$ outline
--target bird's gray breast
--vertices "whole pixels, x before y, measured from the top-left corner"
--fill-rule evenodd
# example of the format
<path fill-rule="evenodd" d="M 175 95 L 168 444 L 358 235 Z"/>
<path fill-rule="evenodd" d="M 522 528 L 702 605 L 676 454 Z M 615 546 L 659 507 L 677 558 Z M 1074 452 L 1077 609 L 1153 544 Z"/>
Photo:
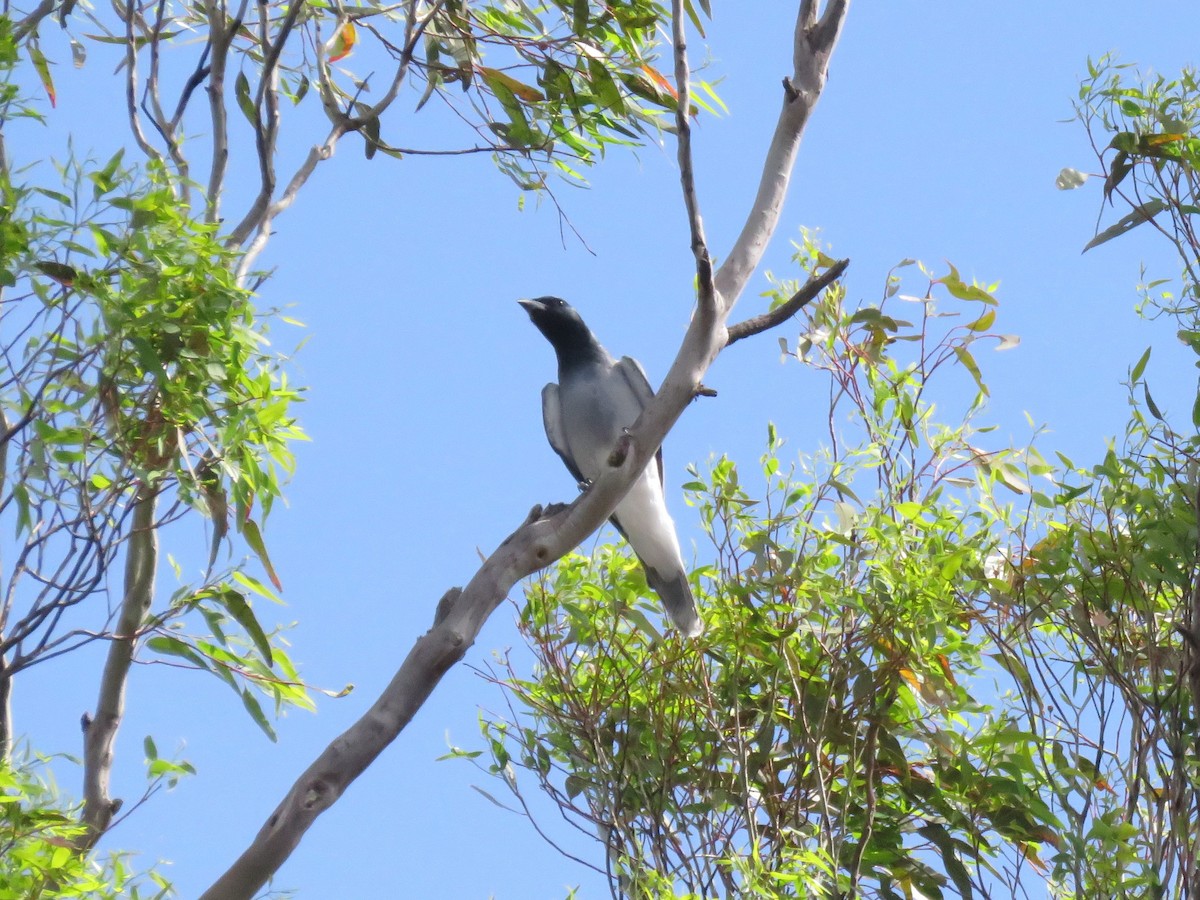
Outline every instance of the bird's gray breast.
<path fill-rule="evenodd" d="M 619 372 L 611 366 L 567 374 L 560 378 L 560 399 L 563 430 L 573 458 L 581 473 L 589 480 L 594 480 L 604 468 L 607 458 L 626 428 L 634 423 L 641 411 L 641 404 Z"/>

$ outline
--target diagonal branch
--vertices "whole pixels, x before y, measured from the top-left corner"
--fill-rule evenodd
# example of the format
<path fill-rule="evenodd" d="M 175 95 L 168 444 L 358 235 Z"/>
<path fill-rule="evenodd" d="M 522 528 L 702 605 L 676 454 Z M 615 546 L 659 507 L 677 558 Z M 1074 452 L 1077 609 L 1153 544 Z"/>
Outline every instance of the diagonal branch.
<path fill-rule="evenodd" d="M 729 340 L 725 324 L 732 303 L 745 287 L 775 227 L 799 137 L 817 100 L 847 4 L 833 1 L 817 26 L 798 30 L 797 58 L 812 59 L 821 77 L 810 84 L 798 70 L 773 140 L 764 181 L 772 186 L 761 189 L 736 249 L 737 263 L 727 262 L 716 275 L 712 315 L 694 315 L 664 383 L 622 440 L 623 453 L 611 454 L 608 468 L 572 504 L 533 509 L 523 523 L 487 558 L 464 589 L 448 591 L 438 606 L 431 629 L 419 638 L 382 694 L 357 722 L 330 743 L 294 784 L 239 858 L 202 896 L 201 900 L 244 900 L 253 896 L 284 863 L 322 812 L 330 808 L 351 784 L 406 727 L 449 669 L 462 659 L 486 621 L 520 580 L 560 559 L 602 525 L 653 458 L 667 433 L 693 400 L 704 373 Z M 681 154 L 681 177 L 691 178 L 690 153 Z M 675 2 L 675 33 L 679 35 L 680 2 Z M 700 219 L 689 210 L 689 222 L 696 228 Z M 687 83 L 679 84 L 680 100 L 687 95 Z M 819 53 L 814 54 L 809 41 L 818 40 Z M 291 186 L 279 202 L 292 197 Z"/>
<path fill-rule="evenodd" d="M 750 318 L 728 328 L 726 347 L 741 339 L 752 336 L 773 328 L 789 319 L 797 313 L 844 273 L 850 263 L 849 259 L 842 259 L 820 274 L 812 277 L 784 303 L 769 312 Z"/>
<path fill-rule="evenodd" d="M 767 155 L 754 204 L 730 253 L 716 273 L 714 286 L 723 303 L 731 307 L 758 265 L 769 240 L 778 224 L 803 131 L 823 91 L 827 76 L 830 58 L 838 41 L 849 5 L 849 0 L 829 0 L 823 15 L 818 20 L 815 0 L 803 0 L 797 18 L 793 51 L 793 74 L 784 80 L 784 103 Z"/>

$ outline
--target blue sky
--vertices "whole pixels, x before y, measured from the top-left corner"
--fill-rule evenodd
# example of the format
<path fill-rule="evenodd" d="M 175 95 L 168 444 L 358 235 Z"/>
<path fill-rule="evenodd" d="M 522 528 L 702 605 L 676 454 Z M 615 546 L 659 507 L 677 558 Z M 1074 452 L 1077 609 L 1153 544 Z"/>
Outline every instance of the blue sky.
<path fill-rule="evenodd" d="M 279 722 L 279 744 L 267 742 L 229 691 L 211 680 L 155 665 L 134 670 L 114 792 L 132 799 L 141 791 L 143 735 L 194 763 L 200 774 L 144 806 L 108 842 L 165 861 L 184 898 L 196 895 L 240 852 L 306 764 L 371 703 L 430 619 L 442 591 L 465 580 L 534 503 L 571 498 L 574 485 L 543 437 L 538 392 L 554 372 L 553 355 L 514 299 L 556 293 L 576 305 L 611 352 L 639 357 L 655 384 L 664 376 L 690 313 L 692 268 L 672 145 L 615 153 L 591 174 L 591 191 L 559 187 L 558 198 L 591 251 L 562 229 L 552 204 L 517 204 L 516 190 L 485 158 L 364 160 L 358 142 L 349 139 L 282 217 L 262 262 L 279 268 L 262 292 L 265 305 L 286 304 L 307 329 L 276 328 L 280 350 L 307 338 L 294 377 L 309 388 L 300 416 L 313 441 L 298 447 L 299 472 L 269 524 L 268 540 L 285 588 L 292 652 L 310 681 L 334 690 L 353 682 L 355 693 Z M 834 256 L 850 256 L 849 299 L 877 300 L 889 268 L 905 256 L 1001 286 L 997 329 L 1023 338 L 1015 352 L 979 354 L 994 397 L 982 419 L 999 424 L 996 443 L 1027 441 L 1033 424 L 1048 427 L 1040 445 L 1089 462 L 1125 425 L 1123 377 L 1148 344 L 1156 345 L 1147 375 L 1160 405 L 1186 417 L 1192 377 L 1167 322 L 1143 323 L 1132 312 L 1142 262 L 1156 278 L 1176 275 L 1166 245 L 1141 232 L 1080 255 L 1096 224 L 1099 190 L 1055 191 L 1059 168 L 1096 169 L 1082 129 L 1067 120 L 1086 59 L 1114 49 L 1123 59 L 1166 74 L 1194 62 L 1200 13 L 1193 0 L 1147 4 L 1059 2 L 1025 6 L 894 0 L 853 6 L 824 97 L 807 132 L 785 215 L 764 267 L 791 277 L 789 242 L 802 226 L 820 229 Z M 469 786 L 495 790 L 463 762 L 435 762 L 447 743 L 476 747 L 478 709 L 502 706 L 499 694 L 464 665 L 452 671 L 406 732 L 313 829 L 275 882 L 310 897 L 559 899 L 575 884 L 584 898 L 606 896 L 601 880 L 555 853 L 521 820 L 498 809 Z M 701 76 L 717 84 L 730 113 L 695 128 L 700 199 L 713 251 L 724 254 L 748 207 L 790 59 L 792 2 L 716 2 Z M 724 453 L 752 467 L 773 420 L 794 454 L 813 450 L 822 438 L 822 380 L 796 364 L 781 365 L 774 334 L 736 345 L 719 360 L 706 380 L 720 397 L 693 405 L 665 444 L 669 498 L 689 557 L 708 559 L 698 523 L 678 490 L 687 466 Z M 119 86 L 109 67 L 91 62 L 81 73 L 56 69 L 60 104 L 48 129 L 23 126 L 8 136 L 11 153 L 27 160 L 59 154 L 64 128 L 102 158 L 127 140 L 122 120 L 92 112 L 119 106 Z M 93 704 L 97 653 L 37 668 L 15 696 L 17 724 L 44 751 L 79 752 L 78 715 Z M 520 643 L 507 605 L 494 614 L 467 659 L 476 665 Z M 397 143 L 442 139 L 443 119 L 410 115 L 415 95 L 391 129 Z M 762 274 L 743 297 L 734 319 L 761 311 Z M 177 535 L 181 557 L 205 539 L 198 526 Z M 294 130 L 282 138 L 297 155 L 317 137 Z M 573 850 L 600 858 L 584 839 L 558 833 Z M 65 789 L 77 790 L 77 772 L 58 768 Z"/>

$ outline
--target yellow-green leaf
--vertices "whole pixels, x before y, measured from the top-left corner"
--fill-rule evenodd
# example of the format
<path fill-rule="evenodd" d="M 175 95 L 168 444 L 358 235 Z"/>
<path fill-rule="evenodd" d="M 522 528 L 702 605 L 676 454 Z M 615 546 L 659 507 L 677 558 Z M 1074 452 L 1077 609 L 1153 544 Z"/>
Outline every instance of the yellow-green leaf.
<path fill-rule="evenodd" d="M 481 66 L 476 66 L 477 71 L 494 91 L 496 84 L 500 84 L 514 95 L 526 102 L 533 103 L 544 99 L 543 93 L 536 88 L 522 82 L 497 69 Z"/>
<path fill-rule="evenodd" d="M 974 322 L 967 326 L 971 331 L 980 332 L 986 331 L 994 322 L 996 317 L 996 313 L 995 309 L 988 309 Z"/>

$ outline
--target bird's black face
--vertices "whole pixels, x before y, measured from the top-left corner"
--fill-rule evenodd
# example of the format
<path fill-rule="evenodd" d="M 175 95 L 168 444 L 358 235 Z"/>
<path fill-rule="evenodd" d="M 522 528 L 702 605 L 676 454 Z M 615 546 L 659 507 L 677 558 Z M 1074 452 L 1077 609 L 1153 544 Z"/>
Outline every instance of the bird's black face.
<path fill-rule="evenodd" d="M 565 301 L 557 297 L 546 296 L 533 299 L 522 299 L 518 301 L 528 314 L 532 322 L 547 339 L 557 348 L 589 343 L 593 340 L 590 332 L 577 311 Z"/>

